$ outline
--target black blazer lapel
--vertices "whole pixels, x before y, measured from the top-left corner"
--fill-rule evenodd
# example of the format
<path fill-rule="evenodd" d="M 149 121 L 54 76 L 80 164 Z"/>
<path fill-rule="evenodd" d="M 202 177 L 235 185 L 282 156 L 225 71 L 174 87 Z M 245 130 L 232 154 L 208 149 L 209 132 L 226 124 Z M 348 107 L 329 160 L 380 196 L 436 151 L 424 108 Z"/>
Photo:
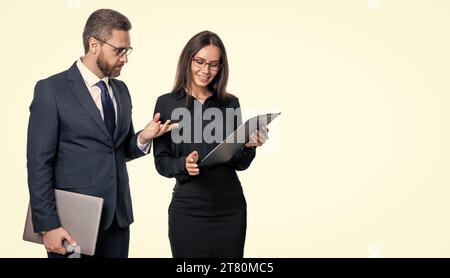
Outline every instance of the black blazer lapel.
<path fill-rule="evenodd" d="M 112 88 L 113 93 L 116 100 L 117 106 L 117 116 L 116 127 L 114 133 L 113 140 L 115 143 L 121 133 L 121 129 L 123 125 L 124 115 L 125 117 L 124 108 L 124 102 L 122 98 L 124 96 L 124 92 L 121 92 L 119 87 L 113 79 L 110 79 L 110 84 Z"/>
<path fill-rule="evenodd" d="M 72 91 L 84 107 L 90 116 L 98 126 L 105 134 L 106 136 L 110 138 L 110 135 L 101 117 L 100 111 L 95 104 L 77 67 L 75 63 L 68 71 L 68 80 L 73 81 L 69 83 Z"/>

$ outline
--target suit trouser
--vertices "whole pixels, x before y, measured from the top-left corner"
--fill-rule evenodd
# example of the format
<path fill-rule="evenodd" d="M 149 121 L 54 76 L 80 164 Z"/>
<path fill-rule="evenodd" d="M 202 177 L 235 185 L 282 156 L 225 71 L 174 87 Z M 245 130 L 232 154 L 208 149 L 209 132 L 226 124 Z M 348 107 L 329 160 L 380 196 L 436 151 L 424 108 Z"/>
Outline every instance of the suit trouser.
<path fill-rule="evenodd" d="M 107 230 L 103 231 L 99 231 L 99 233 L 96 246 L 96 250 L 94 256 L 81 255 L 82 258 L 127 258 L 129 249 L 129 241 L 130 235 L 129 226 L 125 228 L 119 227 L 117 221 L 115 216 L 111 226 Z M 48 258 L 64 258 L 68 257 L 71 253 L 64 255 L 49 252 L 48 254 Z"/>

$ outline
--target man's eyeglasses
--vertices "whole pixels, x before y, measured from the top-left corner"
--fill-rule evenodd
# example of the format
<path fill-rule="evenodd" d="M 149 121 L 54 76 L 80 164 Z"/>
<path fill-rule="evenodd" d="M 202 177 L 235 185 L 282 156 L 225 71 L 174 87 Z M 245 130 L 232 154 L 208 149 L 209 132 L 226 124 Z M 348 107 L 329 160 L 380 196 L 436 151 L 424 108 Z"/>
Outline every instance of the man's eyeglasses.
<path fill-rule="evenodd" d="M 126 48 L 120 48 L 113 45 L 107 42 L 97 38 L 93 37 L 95 39 L 106 44 L 107 44 L 113 48 L 116 52 L 116 53 L 119 57 L 123 57 L 126 53 L 127 56 L 129 56 L 133 50 L 133 48 L 131 46 Z"/>
<path fill-rule="evenodd" d="M 202 69 L 206 64 L 212 72 L 216 72 L 221 69 L 222 65 L 221 63 L 216 61 L 212 62 L 208 62 L 201 58 L 192 57 L 194 58 L 192 58 L 194 66 L 200 69 Z"/>

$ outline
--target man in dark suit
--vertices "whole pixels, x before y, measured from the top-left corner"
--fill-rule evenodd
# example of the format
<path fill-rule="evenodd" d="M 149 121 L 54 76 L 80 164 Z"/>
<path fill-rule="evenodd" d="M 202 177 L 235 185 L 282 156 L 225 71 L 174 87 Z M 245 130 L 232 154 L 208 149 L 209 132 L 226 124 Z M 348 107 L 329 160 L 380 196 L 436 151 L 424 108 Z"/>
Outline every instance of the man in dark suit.
<path fill-rule="evenodd" d="M 30 111 L 27 146 L 27 159 L 28 179 L 34 230 L 43 233 L 44 243 L 49 257 L 64 257 L 67 253 L 61 242 L 66 240 L 73 245 L 77 242 L 61 226 L 56 212 L 54 190 L 55 188 L 104 198 L 104 206 L 95 257 L 128 257 L 129 226 L 133 221 L 133 216 L 126 162 L 148 154 L 152 139 L 176 127 L 168 122 L 161 125 L 158 112 L 149 124 L 140 132 L 134 133 L 131 115 L 132 106 L 129 92 L 125 83 L 116 79 L 131 52 L 129 31 L 132 23 L 123 15 L 110 9 L 96 10 L 88 19 L 83 34 L 85 54 L 67 70 L 43 80 L 37 82 Z"/>

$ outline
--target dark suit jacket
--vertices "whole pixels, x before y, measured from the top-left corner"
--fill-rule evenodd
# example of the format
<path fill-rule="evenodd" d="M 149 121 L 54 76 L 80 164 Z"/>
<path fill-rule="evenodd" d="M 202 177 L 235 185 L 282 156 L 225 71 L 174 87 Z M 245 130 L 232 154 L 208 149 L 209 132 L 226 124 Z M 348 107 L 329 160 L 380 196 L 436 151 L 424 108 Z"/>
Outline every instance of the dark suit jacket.
<path fill-rule="evenodd" d="M 111 79 L 111 84 L 117 103 L 118 117 L 114 136 L 111 138 L 96 106 L 75 63 L 68 70 L 37 82 L 30 110 L 27 141 L 27 158 L 28 182 L 33 219 L 35 233 L 61 226 L 55 208 L 54 188 L 100 197 L 104 199 L 104 207 L 102 215 L 101 229 L 107 230 L 116 214 L 119 226 L 126 227 L 133 222 L 133 216 L 126 162 L 130 160 L 145 155 L 137 146 L 137 135 L 134 131 L 131 117 L 132 111 L 131 99 L 127 87 L 122 81 Z"/>

